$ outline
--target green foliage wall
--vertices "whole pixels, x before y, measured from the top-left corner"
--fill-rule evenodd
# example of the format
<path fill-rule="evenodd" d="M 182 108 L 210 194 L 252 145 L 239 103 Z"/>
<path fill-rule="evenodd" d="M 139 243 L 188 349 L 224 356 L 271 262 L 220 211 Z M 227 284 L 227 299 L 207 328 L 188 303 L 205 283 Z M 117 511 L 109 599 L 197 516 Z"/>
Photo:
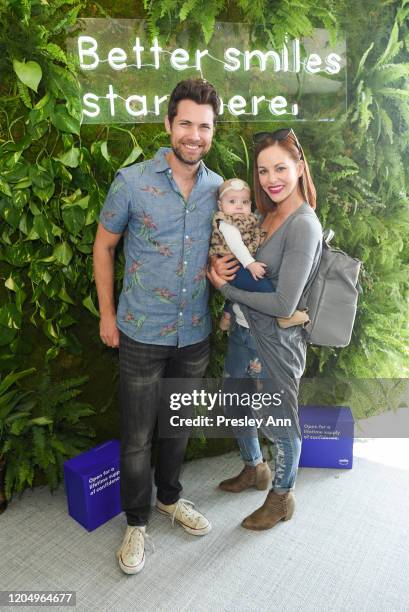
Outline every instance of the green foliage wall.
<path fill-rule="evenodd" d="M 243 0 L 233 1 L 164 0 L 160 2 L 82 2 L 78 0 L 4 0 L 0 6 L 0 302 L 0 370 L 5 373 L 34 365 L 38 369 L 31 379 L 33 386 L 45 361 L 58 379 L 85 372 L 92 378 L 84 393 L 99 408 L 115 395 L 116 357 L 99 344 L 95 289 L 92 276 L 92 247 L 99 212 L 117 167 L 151 156 L 158 147 L 168 142 L 161 126 L 80 126 L 80 110 L 75 72 L 64 51 L 65 30 L 78 16 L 147 17 L 151 31 L 165 39 L 173 29 L 188 28 L 193 36 L 201 29 L 208 40 L 216 20 L 248 22 L 258 36 L 267 36 L 273 45 L 279 45 L 287 31 L 292 37 L 308 35 L 313 27 L 327 27 L 333 36 L 344 29 L 348 45 L 348 111 L 342 119 L 332 124 L 294 124 L 309 159 L 318 193 L 318 214 L 325 226 L 334 228 L 338 245 L 363 261 L 362 291 L 352 344 L 344 350 L 310 348 L 307 372 L 309 376 L 401 377 L 408 374 L 408 300 L 409 60 L 409 0 L 322 1 L 308 0 Z M 221 123 L 207 163 L 222 175 L 248 177 L 251 133 L 267 126 L 252 124 L 225 128 Z M 221 374 L 225 339 L 214 331 L 211 375 Z M 113 410 L 93 419 L 102 437 L 112 432 Z M 123 258 L 119 253 L 116 271 L 117 290 L 121 286 Z M 220 296 L 213 294 L 212 309 L 216 319 L 221 307 Z"/>

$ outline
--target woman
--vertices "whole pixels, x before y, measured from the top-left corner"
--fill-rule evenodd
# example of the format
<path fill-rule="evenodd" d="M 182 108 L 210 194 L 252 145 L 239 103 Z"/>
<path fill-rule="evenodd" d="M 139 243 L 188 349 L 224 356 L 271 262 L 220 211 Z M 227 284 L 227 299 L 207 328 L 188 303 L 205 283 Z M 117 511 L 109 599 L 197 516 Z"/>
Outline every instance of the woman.
<path fill-rule="evenodd" d="M 257 260 L 267 265 L 267 276 L 275 289 L 275 293 L 250 293 L 234 287 L 225 281 L 232 278 L 233 263 L 227 264 L 226 257 L 214 262 L 208 274 L 209 281 L 228 299 L 235 302 L 236 321 L 231 330 L 225 367 L 226 379 L 267 378 L 273 392 L 280 392 L 282 403 L 280 408 L 270 408 L 270 414 L 291 417 L 291 426 L 281 427 L 267 426 L 265 413 L 260 431 L 275 445 L 275 473 L 271 489 L 263 505 L 241 522 L 245 528 L 259 530 L 271 528 L 281 520 L 290 520 L 294 509 L 293 490 L 296 478 L 301 447 L 301 435 L 298 419 L 298 398 L 299 380 L 305 368 L 306 344 L 303 327 L 295 326 L 285 329 L 278 326 L 275 317 L 290 317 L 296 309 L 306 284 L 317 268 L 321 252 L 322 227 L 314 211 L 316 204 L 316 193 L 302 148 L 292 128 L 272 132 L 263 132 L 255 135 L 254 182 L 256 204 L 262 218 L 261 227 L 267 234 L 257 253 Z M 271 473 L 267 463 L 263 461 L 256 427 L 237 437 L 245 467 L 239 475 L 224 481 L 219 486 L 224 490 L 238 492 L 252 486 L 267 490 Z"/>

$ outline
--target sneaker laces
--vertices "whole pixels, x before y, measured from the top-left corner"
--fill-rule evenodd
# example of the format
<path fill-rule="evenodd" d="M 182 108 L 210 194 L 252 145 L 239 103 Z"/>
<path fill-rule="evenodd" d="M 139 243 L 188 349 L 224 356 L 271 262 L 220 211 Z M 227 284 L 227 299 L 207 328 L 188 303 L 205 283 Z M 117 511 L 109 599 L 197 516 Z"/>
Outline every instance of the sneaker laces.
<path fill-rule="evenodd" d="M 195 521 L 196 526 L 201 517 L 200 513 L 194 510 L 195 504 L 189 500 L 181 498 L 176 502 L 174 511 L 173 511 L 171 520 L 173 527 L 174 525 L 176 514 L 179 509 L 181 515 L 191 519 L 193 513 L 196 514 Z"/>
<path fill-rule="evenodd" d="M 144 541 L 144 545 L 147 545 L 146 549 L 147 547 L 153 554 L 155 551 L 155 547 L 151 536 L 137 527 L 136 527 L 130 531 L 128 539 L 124 547 L 125 551 L 133 547 L 134 541 L 138 536 L 139 532 L 142 536 Z"/>

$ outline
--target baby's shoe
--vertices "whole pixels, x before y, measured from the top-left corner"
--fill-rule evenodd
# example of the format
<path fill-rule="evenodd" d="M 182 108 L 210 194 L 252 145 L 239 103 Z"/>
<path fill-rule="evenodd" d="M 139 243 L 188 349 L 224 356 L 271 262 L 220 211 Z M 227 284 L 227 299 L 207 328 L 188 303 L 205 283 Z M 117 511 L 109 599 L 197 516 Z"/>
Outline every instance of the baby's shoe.
<path fill-rule="evenodd" d="M 231 323 L 231 317 L 230 313 L 224 312 L 219 324 L 219 328 L 223 331 L 229 331 Z"/>

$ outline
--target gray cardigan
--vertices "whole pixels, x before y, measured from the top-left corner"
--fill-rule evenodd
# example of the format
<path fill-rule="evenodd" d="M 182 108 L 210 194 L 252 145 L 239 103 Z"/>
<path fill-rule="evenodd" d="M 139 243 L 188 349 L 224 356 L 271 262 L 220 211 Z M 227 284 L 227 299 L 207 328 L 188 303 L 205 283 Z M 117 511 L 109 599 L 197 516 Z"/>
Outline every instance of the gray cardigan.
<path fill-rule="evenodd" d="M 220 289 L 221 293 L 230 300 L 272 317 L 290 317 L 296 309 L 305 286 L 310 276 L 315 270 L 321 253 L 322 227 L 314 211 L 305 201 L 295 212 L 291 214 L 277 230 L 259 248 L 256 255 L 256 260 L 267 264 L 266 277 L 271 281 L 275 292 L 271 293 L 248 292 L 234 287 L 227 283 Z"/>

